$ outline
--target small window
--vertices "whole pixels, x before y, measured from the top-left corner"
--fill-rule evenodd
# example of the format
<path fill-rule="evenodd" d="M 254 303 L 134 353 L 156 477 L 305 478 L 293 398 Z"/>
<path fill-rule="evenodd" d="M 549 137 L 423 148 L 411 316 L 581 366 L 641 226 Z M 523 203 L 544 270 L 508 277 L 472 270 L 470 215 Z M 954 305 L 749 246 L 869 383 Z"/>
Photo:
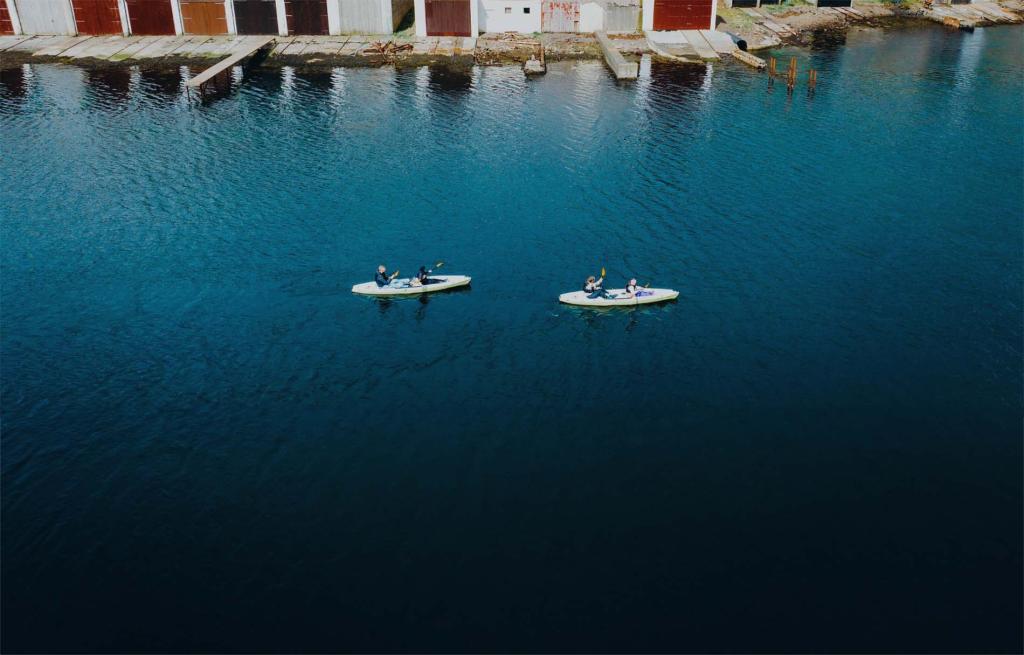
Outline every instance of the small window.
<path fill-rule="evenodd" d="M 512 12 L 512 8 L 510 7 L 505 7 L 505 14 L 511 14 Z"/>
<path fill-rule="evenodd" d="M 531 12 L 531 11 L 530 7 L 524 7 L 523 12 L 525 14 L 530 14 Z"/>

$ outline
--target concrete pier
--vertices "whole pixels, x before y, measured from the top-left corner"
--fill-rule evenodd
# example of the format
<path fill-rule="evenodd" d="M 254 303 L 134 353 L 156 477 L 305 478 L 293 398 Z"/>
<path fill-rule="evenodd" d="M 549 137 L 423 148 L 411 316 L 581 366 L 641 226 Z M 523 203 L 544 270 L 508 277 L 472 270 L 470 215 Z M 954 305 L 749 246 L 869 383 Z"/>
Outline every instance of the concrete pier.
<path fill-rule="evenodd" d="M 639 64 L 635 62 L 631 62 L 627 61 L 610 40 L 605 32 L 595 32 L 595 36 L 604 56 L 606 64 L 618 80 L 624 80 L 637 79 L 639 75 Z"/>

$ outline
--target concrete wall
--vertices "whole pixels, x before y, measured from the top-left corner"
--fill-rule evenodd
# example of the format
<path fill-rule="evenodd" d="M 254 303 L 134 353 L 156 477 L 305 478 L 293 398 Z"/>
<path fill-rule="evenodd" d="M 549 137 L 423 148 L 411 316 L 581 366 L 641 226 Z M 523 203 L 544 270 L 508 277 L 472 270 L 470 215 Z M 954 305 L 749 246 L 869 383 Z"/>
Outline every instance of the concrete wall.
<path fill-rule="evenodd" d="M 593 0 L 582 0 L 580 7 L 580 15 L 579 32 L 588 33 L 604 30 L 604 7 L 600 3 Z"/>
<path fill-rule="evenodd" d="M 604 0 L 604 29 L 608 32 L 635 32 L 640 29 L 641 13 L 641 0 Z"/>
<path fill-rule="evenodd" d="M 485 32 L 517 32 L 528 34 L 541 31 L 541 0 L 479 0 L 480 31 Z"/>
<path fill-rule="evenodd" d="M 72 35 L 77 34 L 77 27 L 75 22 L 72 8 L 69 0 L 15 0 L 15 5 L 22 32 L 27 35 L 39 34 Z"/>

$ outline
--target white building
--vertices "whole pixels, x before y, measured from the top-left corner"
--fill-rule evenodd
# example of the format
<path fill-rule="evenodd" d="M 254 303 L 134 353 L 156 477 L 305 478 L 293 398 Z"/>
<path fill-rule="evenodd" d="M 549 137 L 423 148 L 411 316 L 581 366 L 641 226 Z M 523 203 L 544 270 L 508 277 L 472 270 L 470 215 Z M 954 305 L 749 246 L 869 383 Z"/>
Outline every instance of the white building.
<path fill-rule="evenodd" d="M 478 0 L 479 4 L 480 31 L 496 33 L 505 32 L 516 32 L 530 34 L 542 31 L 542 0 Z"/>

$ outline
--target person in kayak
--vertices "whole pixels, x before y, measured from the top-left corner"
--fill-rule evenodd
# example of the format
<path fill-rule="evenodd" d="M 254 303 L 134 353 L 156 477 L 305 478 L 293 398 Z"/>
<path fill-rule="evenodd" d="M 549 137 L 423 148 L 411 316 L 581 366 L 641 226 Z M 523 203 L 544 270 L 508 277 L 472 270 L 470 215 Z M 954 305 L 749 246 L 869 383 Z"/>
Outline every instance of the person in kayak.
<path fill-rule="evenodd" d="M 429 275 L 432 271 L 425 268 L 425 266 L 421 266 L 417 273 L 410 281 L 410 286 L 422 286 L 428 284 L 434 283 L 437 281 L 429 279 Z"/>
<path fill-rule="evenodd" d="M 381 263 L 378 267 L 375 277 L 375 281 L 378 287 L 381 288 L 389 286 L 399 272 L 397 271 L 390 276 L 387 275 L 385 265 Z"/>
<path fill-rule="evenodd" d="M 637 283 L 637 281 L 635 278 L 629 280 L 625 287 L 625 294 L 621 297 L 628 298 L 633 298 L 637 296 L 640 288 Z"/>
<path fill-rule="evenodd" d="M 601 298 L 608 298 L 609 295 L 602 285 L 604 280 L 603 278 L 597 279 L 593 276 L 589 276 L 586 281 L 583 287 L 583 291 L 588 294 L 588 298 L 592 299 Z"/>

